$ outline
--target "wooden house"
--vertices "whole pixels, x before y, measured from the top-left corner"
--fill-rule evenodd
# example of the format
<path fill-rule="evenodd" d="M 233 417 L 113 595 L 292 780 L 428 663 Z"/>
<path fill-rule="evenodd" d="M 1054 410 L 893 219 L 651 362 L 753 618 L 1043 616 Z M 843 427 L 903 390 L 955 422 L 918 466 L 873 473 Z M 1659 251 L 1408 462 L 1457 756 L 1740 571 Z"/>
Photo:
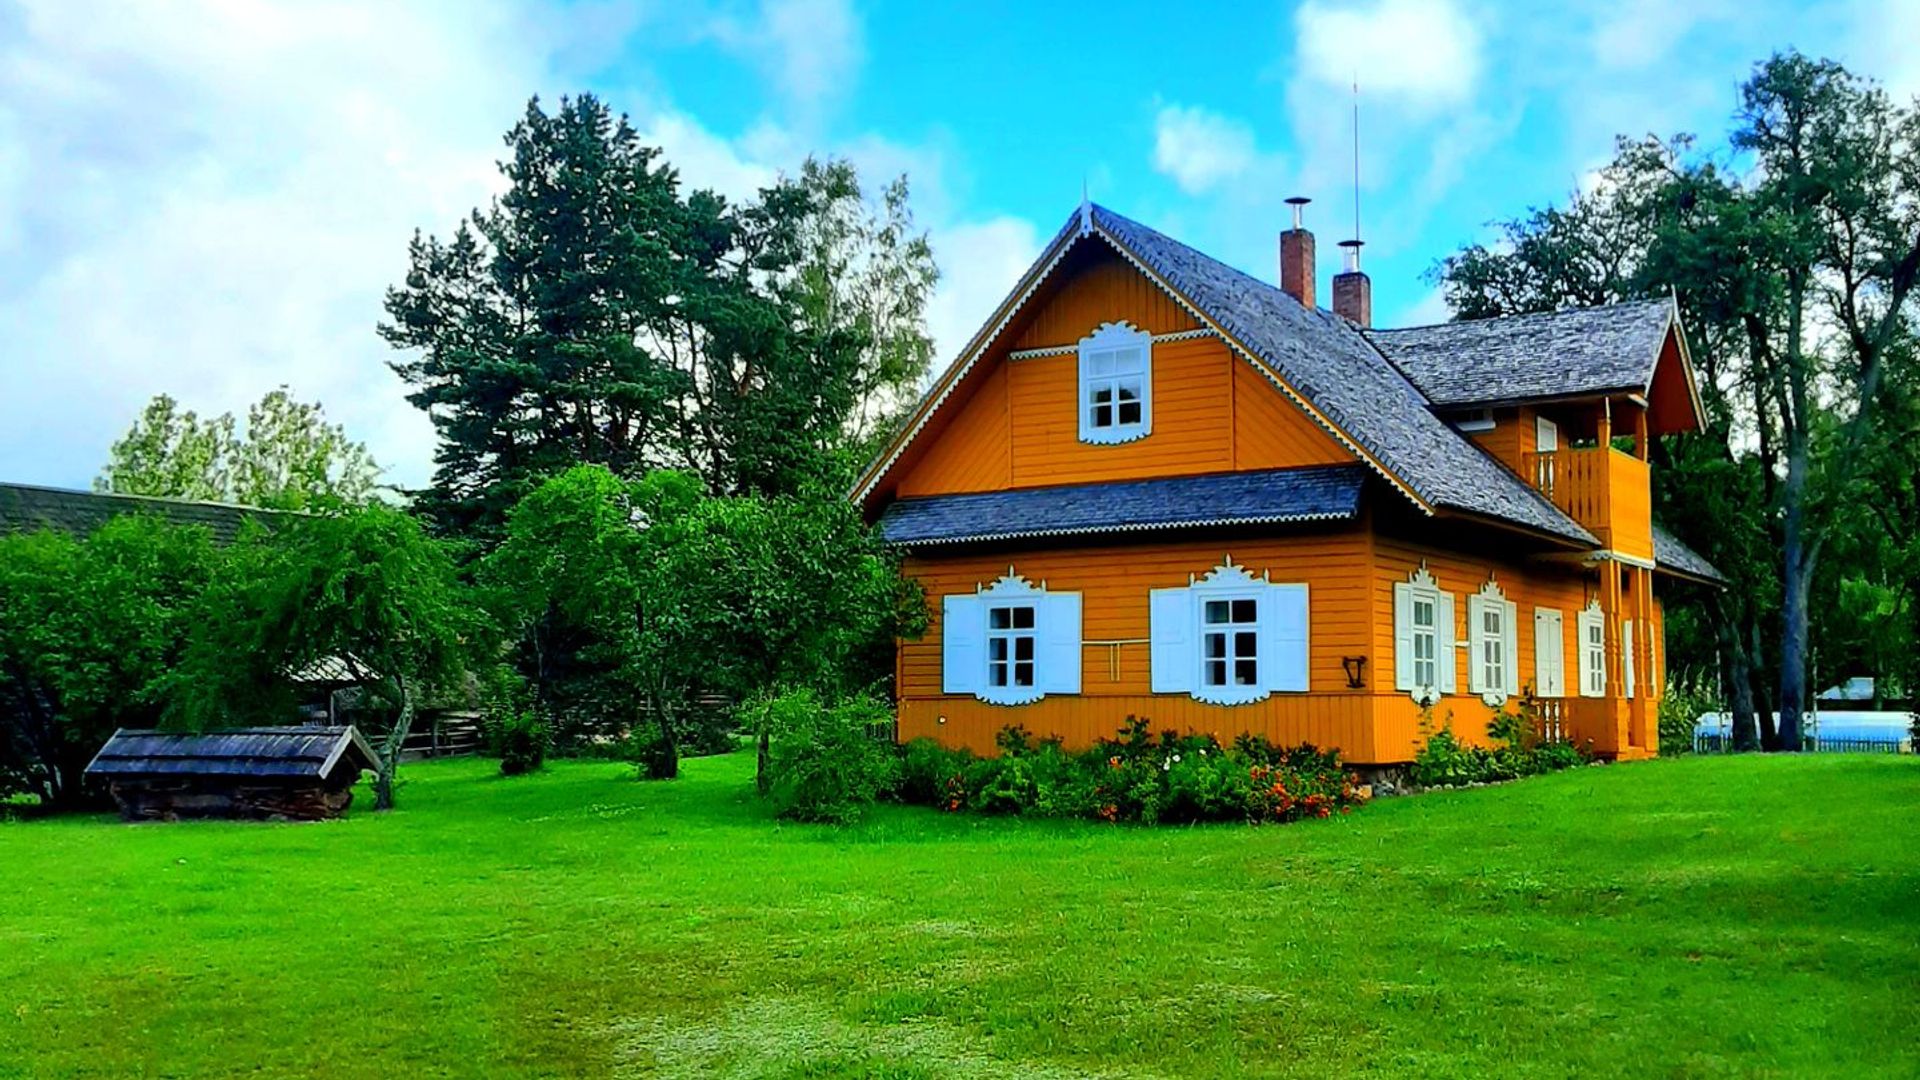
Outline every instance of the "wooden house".
<path fill-rule="evenodd" d="M 1111 211 L 1089 203 L 1078 209 L 858 482 L 853 496 L 935 605 L 929 633 L 897 645 L 900 734 L 990 751 L 997 731 L 1014 723 L 1078 746 L 1112 735 L 1130 714 L 1158 727 L 1336 746 L 1354 763 L 1409 761 L 1428 719 L 1480 740 L 1492 715 L 1531 694 L 1549 726 L 1604 757 L 1652 756 L 1664 668 L 1662 595 L 1680 581 L 1712 585 L 1720 575 L 1651 520 L 1650 440 L 1700 426 L 1701 409 L 1676 308 L 1666 299 L 1542 315 L 1398 330 L 1372 328 L 1370 286 L 1353 247 L 1329 312 L 1314 304 L 1313 236 L 1298 225 L 1281 236 L 1281 286 L 1257 279 Z"/>
<path fill-rule="evenodd" d="M 352 788 L 363 772 L 377 768 L 375 753 L 354 727 L 285 727 L 224 730 L 196 733 L 119 729 L 87 767 L 85 776 L 106 784 L 126 820 L 169 820 L 198 817 L 317 820 L 341 816 L 352 802 Z"/>

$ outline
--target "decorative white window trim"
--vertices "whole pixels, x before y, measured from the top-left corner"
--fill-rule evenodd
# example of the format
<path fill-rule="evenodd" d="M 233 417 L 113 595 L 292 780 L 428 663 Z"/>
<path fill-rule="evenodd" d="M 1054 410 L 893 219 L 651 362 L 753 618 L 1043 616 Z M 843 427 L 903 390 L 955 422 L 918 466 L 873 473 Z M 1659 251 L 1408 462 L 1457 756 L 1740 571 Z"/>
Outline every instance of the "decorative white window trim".
<path fill-rule="evenodd" d="M 1078 410 L 1080 441 L 1097 445 L 1119 444 L 1143 438 L 1151 433 L 1152 405 L 1152 336 L 1125 321 L 1106 323 L 1078 343 Z M 1125 419 L 1129 410 L 1138 413 L 1135 419 Z"/>
<path fill-rule="evenodd" d="M 1605 631 L 1605 617 L 1597 598 L 1592 598 L 1585 609 L 1577 613 L 1576 620 L 1580 661 L 1579 696 L 1596 698 L 1606 696 L 1607 682 Z"/>
<path fill-rule="evenodd" d="M 969 694 L 986 703 L 1005 706 L 1032 704 L 1051 694 L 1080 693 L 1081 629 L 1081 594 L 1050 591 L 1045 581 L 1035 585 L 1010 567 L 1005 575 L 972 593 L 944 596 L 942 633 L 943 693 Z M 995 626 L 995 611 L 1008 612 L 1004 625 Z M 1025 683 L 1019 677 L 1021 664 L 1030 665 Z M 996 655 L 995 642 L 1003 642 L 1001 655 Z M 1020 618 L 1021 611 L 1031 611 L 1031 618 Z"/>
<path fill-rule="evenodd" d="M 1278 692 L 1306 692 L 1310 683 L 1309 597 L 1307 584 L 1273 583 L 1268 572 L 1256 577 L 1229 557 L 1202 577 L 1190 576 L 1187 587 L 1150 590 L 1150 629 L 1152 688 L 1154 693 L 1183 693 L 1203 703 L 1227 706 L 1254 704 Z M 1239 682 L 1243 662 L 1251 664 L 1251 682 Z M 1217 637 L 1220 656 L 1209 656 L 1208 649 Z M 1209 621 L 1209 606 L 1222 617 L 1221 621 Z"/>
<path fill-rule="evenodd" d="M 1415 702 L 1426 707 L 1456 689 L 1457 669 L 1453 594 L 1443 590 L 1424 562 L 1394 587 L 1395 689 L 1409 693 Z"/>
<path fill-rule="evenodd" d="M 1479 592 L 1469 598 L 1468 611 L 1469 671 L 1470 690 L 1479 695 L 1486 705 L 1497 708 L 1519 692 L 1517 661 L 1516 605 L 1507 599 L 1497 582 L 1490 576 Z"/>

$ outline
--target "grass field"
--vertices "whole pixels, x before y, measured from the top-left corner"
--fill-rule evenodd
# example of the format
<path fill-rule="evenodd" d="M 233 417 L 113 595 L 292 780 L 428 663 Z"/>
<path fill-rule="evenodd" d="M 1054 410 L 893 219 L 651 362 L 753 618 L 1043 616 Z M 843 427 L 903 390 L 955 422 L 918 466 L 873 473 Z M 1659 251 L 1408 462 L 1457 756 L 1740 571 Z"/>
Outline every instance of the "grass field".
<path fill-rule="evenodd" d="M 776 825 L 750 794 L 750 755 L 689 761 L 681 782 L 641 785 L 615 763 L 559 763 L 536 777 L 502 781 L 483 760 L 409 766 L 398 812 L 317 825 L 195 824 L 124 826 L 107 817 L 0 823 L 0 1076 L 110 1075 L 952 1077 L 1472 1075 L 1914 1075 L 1920 1071 L 1920 759 L 1884 757 L 1698 759 L 1581 770 L 1507 786 L 1379 802 L 1348 818 L 1286 826 L 1147 829 L 975 818 L 891 807 L 847 830 Z"/>

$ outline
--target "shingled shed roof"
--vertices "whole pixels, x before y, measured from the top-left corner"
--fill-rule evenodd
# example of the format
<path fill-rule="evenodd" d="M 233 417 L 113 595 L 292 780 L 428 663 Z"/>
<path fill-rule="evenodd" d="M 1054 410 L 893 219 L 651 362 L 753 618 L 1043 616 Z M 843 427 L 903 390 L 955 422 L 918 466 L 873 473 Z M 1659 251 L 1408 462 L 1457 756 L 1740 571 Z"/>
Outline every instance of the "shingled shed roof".
<path fill-rule="evenodd" d="M 0 534 L 49 528 L 81 537 L 91 534 L 116 516 L 127 514 L 152 514 L 178 525 L 193 525 L 208 528 L 216 542 L 225 544 L 233 542 L 246 520 L 268 520 L 276 512 L 229 504 L 100 493 L 20 484 L 0 483 Z"/>
<path fill-rule="evenodd" d="M 86 775 L 116 780 L 144 777 L 249 777 L 265 779 L 327 779 L 340 769 L 375 769 L 377 760 L 373 750 L 354 726 L 342 727 L 276 727 L 235 729 L 196 733 L 127 729 L 117 731 L 86 769 Z"/>
<path fill-rule="evenodd" d="M 1647 391 L 1675 316 L 1672 300 L 1663 298 L 1536 314 L 1463 321 L 1421 327 L 1367 331 L 1370 338 L 1434 405 L 1442 408 Z"/>
<path fill-rule="evenodd" d="M 1278 288 L 1104 208 L 1092 207 L 1092 223 L 1177 292 L 1369 454 L 1393 478 L 1426 504 L 1505 520 L 1584 545 L 1598 545 L 1595 538 L 1527 484 L 1433 414 L 1427 399 L 1354 325 L 1328 311 L 1307 308 Z"/>
<path fill-rule="evenodd" d="M 902 499 L 892 504 L 877 524 L 883 541 L 896 545 L 923 545 L 973 541 L 1151 531 L 1164 528 L 1261 524 L 1352 519 L 1358 514 L 1365 468 L 1354 464 Z"/>
<path fill-rule="evenodd" d="M 1656 567 L 1682 576 L 1724 586 L 1726 578 L 1709 562 L 1656 523 L 1652 527 L 1652 537 Z"/>

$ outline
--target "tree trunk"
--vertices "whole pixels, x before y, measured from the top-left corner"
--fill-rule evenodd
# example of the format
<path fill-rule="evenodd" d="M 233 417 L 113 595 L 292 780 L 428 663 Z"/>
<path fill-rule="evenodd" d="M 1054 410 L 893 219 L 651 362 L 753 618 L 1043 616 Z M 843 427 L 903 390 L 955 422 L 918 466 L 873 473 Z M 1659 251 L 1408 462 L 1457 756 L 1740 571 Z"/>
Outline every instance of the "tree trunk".
<path fill-rule="evenodd" d="M 377 749 L 379 759 L 374 785 L 376 812 L 394 809 L 394 783 L 399 756 L 410 729 L 414 714 L 413 691 L 403 676 L 395 675 L 395 682 L 401 701 L 399 713 L 392 727 Z"/>
<path fill-rule="evenodd" d="M 1812 569 L 1812 557 L 1804 527 L 1805 446 L 1801 445 L 1790 451 L 1785 496 L 1781 630 L 1781 664 L 1779 688 L 1777 749 L 1792 752 L 1801 750 L 1802 716 L 1806 699 L 1807 658 L 1809 646 L 1807 606 Z"/>
<path fill-rule="evenodd" d="M 1751 664 L 1738 627 L 1725 615 L 1715 620 L 1723 661 L 1723 672 L 1728 698 L 1726 705 L 1731 715 L 1733 750 L 1748 753 L 1759 748 L 1751 680 Z"/>
<path fill-rule="evenodd" d="M 756 787 L 759 794 L 763 796 L 768 794 L 770 787 L 769 765 L 770 755 L 770 735 L 768 726 L 763 716 L 758 726 L 757 741 L 756 776 Z"/>

